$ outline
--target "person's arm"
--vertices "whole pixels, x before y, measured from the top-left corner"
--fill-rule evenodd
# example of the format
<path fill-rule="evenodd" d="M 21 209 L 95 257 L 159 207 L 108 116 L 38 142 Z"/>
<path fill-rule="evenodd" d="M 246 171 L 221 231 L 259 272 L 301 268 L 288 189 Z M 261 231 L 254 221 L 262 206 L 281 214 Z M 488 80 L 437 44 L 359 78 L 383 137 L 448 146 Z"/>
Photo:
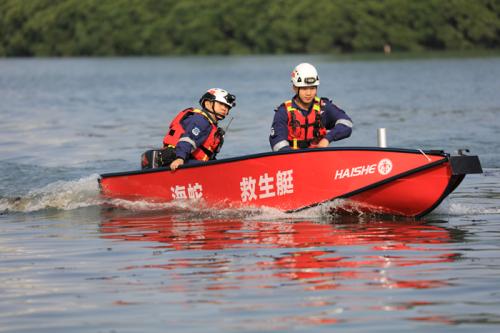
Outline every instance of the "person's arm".
<path fill-rule="evenodd" d="M 181 123 L 185 131 L 177 143 L 175 151 L 177 158 L 171 163 L 170 167 L 173 171 L 188 160 L 192 152 L 195 150 L 205 142 L 211 130 L 211 126 L 207 119 L 201 115 L 195 114 L 183 120 Z"/>
<path fill-rule="evenodd" d="M 171 161 L 170 168 L 173 172 L 175 170 L 180 166 L 184 164 L 184 160 L 182 158 L 179 158 L 175 159 L 172 163 Z"/>
<path fill-rule="evenodd" d="M 344 111 L 328 100 L 324 100 L 325 104 L 324 108 L 325 112 L 323 114 L 322 120 L 325 127 L 329 130 L 324 139 L 328 140 L 328 144 L 332 141 L 336 141 L 347 138 L 351 135 L 352 131 L 353 124 L 351 119 Z"/>
<path fill-rule="evenodd" d="M 276 111 L 274 117 L 271 129 L 271 133 L 269 139 L 270 145 L 273 151 L 288 150 L 292 149 L 291 148 L 288 141 L 288 115 L 284 105 L 282 104 Z"/>

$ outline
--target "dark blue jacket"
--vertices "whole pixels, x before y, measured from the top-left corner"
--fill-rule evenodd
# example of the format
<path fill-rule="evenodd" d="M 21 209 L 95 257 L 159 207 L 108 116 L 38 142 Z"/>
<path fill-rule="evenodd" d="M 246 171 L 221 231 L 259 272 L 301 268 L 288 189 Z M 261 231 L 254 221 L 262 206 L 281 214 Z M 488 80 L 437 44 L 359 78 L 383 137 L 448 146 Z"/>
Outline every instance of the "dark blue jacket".
<path fill-rule="evenodd" d="M 329 142 L 336 141 L 349 137 L 352 131 L 352 120 L 343 110 L 338 107 L 330 100 L 325 98 L 321 98 L 324 105 L 321 108 L 321 121 L 323 125 L 327 130 L 326 138 Z M 272 150 L 275 151 L 291 149 L 288 140 L 288 113 L 283 102 L 277 109 L 276 109 L 271 129 L 271 133 L 269 139 Z M 312 111 L 312 106 L 307 110 L 302 109 L 296 104 L 294 99 L 292 99 L 292 106 L 300 111 L 305 117 Z"/>
<path fill-rule="evenodd" d="M 200 114 L 195 113 L 188 116 L 181 121 L 181 125 L 185 131 L 185 132 L 180 138 L 176 145 L 175 152 L 176 150 L 176 156 L 183 159 L 187 162 L 189 159 L 192 152 L 203 144 L 207 139 L 211 131 L 212 127 L 210 123 L 207 118 Z"/>

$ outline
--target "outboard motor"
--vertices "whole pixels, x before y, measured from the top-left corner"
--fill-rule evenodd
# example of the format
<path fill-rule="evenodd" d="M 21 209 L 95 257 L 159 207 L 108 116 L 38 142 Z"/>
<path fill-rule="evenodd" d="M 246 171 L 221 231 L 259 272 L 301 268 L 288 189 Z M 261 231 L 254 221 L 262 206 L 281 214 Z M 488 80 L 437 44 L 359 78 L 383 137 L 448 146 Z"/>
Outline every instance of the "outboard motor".
<path fill-rule="evenodd" d="M 152 169 L 162 167 L 168 167 L 172 161 L 176 159 L 175 149 L 168 148 L 166 149 L 159 149 L 149 150 L 145 152 L 141 155 L 141 169 Z"/>

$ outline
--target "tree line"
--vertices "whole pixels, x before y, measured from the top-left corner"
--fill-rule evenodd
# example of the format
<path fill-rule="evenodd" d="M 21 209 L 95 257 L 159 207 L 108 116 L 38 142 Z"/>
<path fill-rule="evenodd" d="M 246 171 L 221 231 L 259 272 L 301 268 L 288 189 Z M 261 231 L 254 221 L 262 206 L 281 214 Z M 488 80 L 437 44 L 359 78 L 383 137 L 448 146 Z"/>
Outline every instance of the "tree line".
<path fill-rule="evenodd" d="M 385 47 L 397 51 L 495 49 L 500 47 L 500 0 L 239 0 L 1 0 L 0 5 L 0 56 L 112 56 L 135 55 L 238 54 L 333 53 L 381 51 Z"/>

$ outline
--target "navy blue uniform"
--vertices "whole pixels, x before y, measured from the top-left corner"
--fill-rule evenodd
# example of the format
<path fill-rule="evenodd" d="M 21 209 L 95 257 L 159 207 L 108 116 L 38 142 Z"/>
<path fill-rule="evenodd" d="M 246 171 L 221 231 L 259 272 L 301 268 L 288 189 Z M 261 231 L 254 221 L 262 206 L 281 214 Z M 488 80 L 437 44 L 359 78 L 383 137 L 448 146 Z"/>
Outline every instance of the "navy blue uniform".
<path fill-rule="evenodd" d="M 195 113 L 188 116 L 180 122 L 183 128 L 184 128 L 185 132 L 180 138 L 175 148 L 175 152 L 177 157 L 182 159 L 187 163 L 192 152 L 203 144 L 207 139 L 210 133 L 212 128 L 210 123 L 207 118 L 200 114 Z"/>
<path fill-rule="evenodd" d="M 326 128 L 327 132 L 325 137 L 329 142 L 336 141 L 349 137 L 352 131 L 352 120 L 343 110 L 338 107 L 330 100 L 325 98 L 321 98 L 321 119 L 322 125 Z M 286 150 L 291 149 L 288 139 L 288 132 L 289 128 L 288 123 L 288 113 L 283 102 L 277 109 L 276 108 L 271 130 L 271 134 L 269 138 L 270 144 L 273 151 Z M 305 117 L 312 111 L 312 104 L 308 111 L 301 108 L 296 104 L 294 99 L 292 99 L 292 106 L 300 111 Z"/>

